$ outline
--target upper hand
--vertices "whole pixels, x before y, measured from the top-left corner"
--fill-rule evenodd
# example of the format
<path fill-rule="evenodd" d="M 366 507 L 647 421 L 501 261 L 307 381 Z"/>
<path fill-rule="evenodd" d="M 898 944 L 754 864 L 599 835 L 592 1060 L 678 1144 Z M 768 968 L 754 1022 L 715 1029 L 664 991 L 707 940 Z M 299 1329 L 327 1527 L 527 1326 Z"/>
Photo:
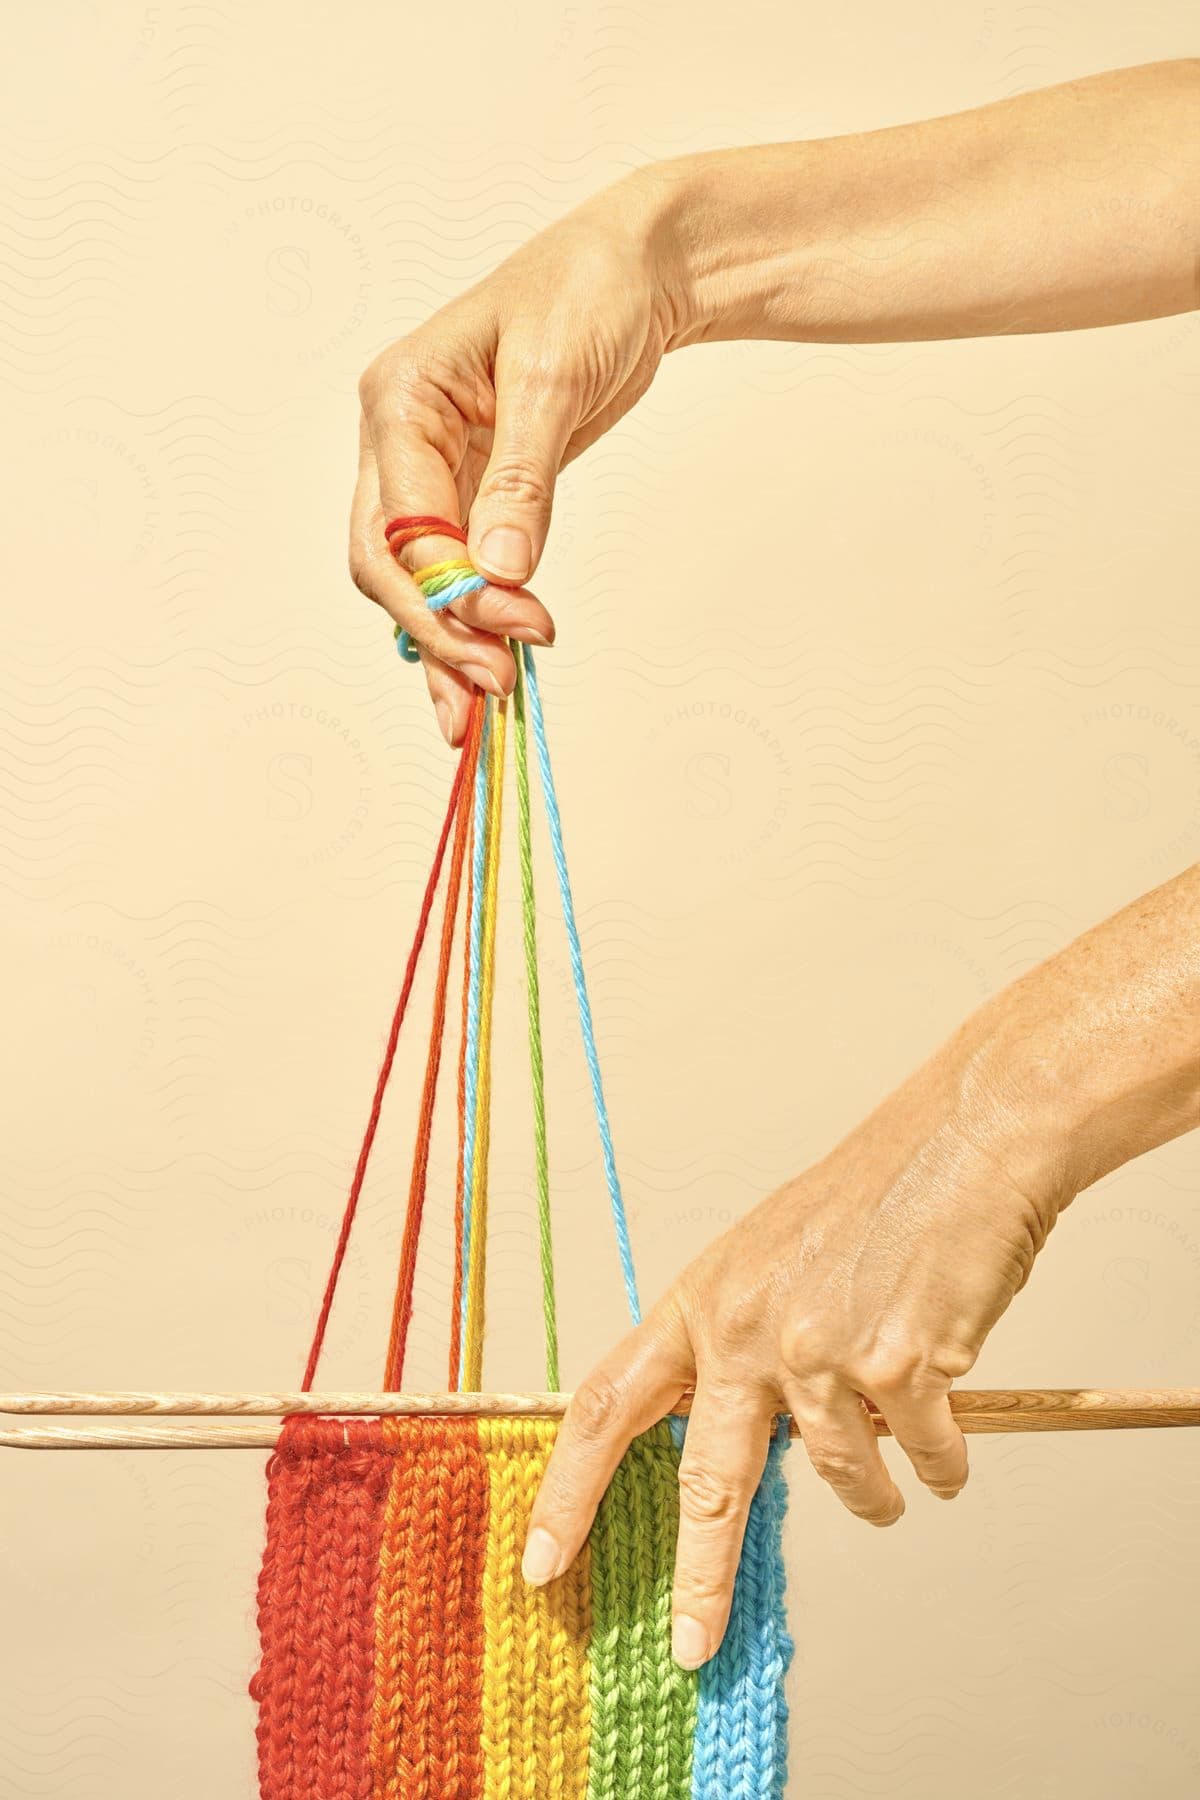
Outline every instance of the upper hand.
<path fill-rule="evenodd" d="M 658 270 L 650 212 L 632 178 L 599 195 L 529 242 L 483 281 L 377 357 L 361 377 L 360 461 L 351 519 L 350 567 L 357 586 L 408 632 L 419 648 L 442 731 L 452 745 L 462 741 L 476 685 L 498 694 L 512 691 L 516 672 L 503 636 L 542 645 L 554 641 L 550 613 L 524 588 L 543 553 L 559 470 L 627 412 L 649 385 L 670 338 L 670 305 Z M 387 520 L 402 513 L 468 521 L 467 558 L 494 584 L 436 615 L 383 538 Z M 454 540 L 432 537 L 402 552 L 409 569 L 464 553 Z"/>

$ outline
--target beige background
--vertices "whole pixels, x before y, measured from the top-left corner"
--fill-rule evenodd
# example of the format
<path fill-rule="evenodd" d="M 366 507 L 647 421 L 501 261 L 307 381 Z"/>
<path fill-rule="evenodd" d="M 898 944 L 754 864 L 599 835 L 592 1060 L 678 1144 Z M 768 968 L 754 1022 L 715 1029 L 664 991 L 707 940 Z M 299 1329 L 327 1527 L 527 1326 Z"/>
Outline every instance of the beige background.
<path fill-rule="evenodd" d="M 577 199 L 641 160 L 693 147 L 841 131 L 956 109 L 1102 67 L 1195 51 L 1188 5 L 880 6 L 491 3 L 482 7 L 76 3 L 9 9 L 0 129 L 11 202 L 0 274 L 8 606 L 0 678 L 0 875 L 5 1006 L 0 1386 L 263 1386 L 296 1380 L 449 767 L 415 679 L 343 572 L 359 371 L 372 354 Z M 1200 325 L 1195 316 L 1060 339 L 883 348 L 719 347 L 675 357 L 638 411 L 566 477 L 540 587 L 562 624 L 543 669 L 614 1116 L 648 1294 L 710 1235 L 829 1144 L 979 999 L 1095 919 L 1200 855 L 1196 455 Z M 971 1488 L 953 1509 L 916 1494 L 900 1531 L 874 1535 L 845 1516 L 796 1461 L 792 1526 L 794 1793 L 822 1800 L 1190 1796 L 1200 1779 L 1198 1442 L 1168 1435 L 977 1442 Z M 7 1456 L 2 1460 L 0 1794 L 66 1800 L 244 1800 L 253 1793 L 252 1596 L 264 1504 L 260 1455 Z M 1162 1383 L 1194 1380 L 1200 1325 L 1200 1143 L 1188 1140 L 1136 1164 L 1080 1199 L 977 1369 L 979 1383 Z M 541 868 L 568 1381 L 621 1326 L 621 1306 L 546 867 Z M 540 1385 L 523 1083 L 516 1054 L 505 1060 L 496 1158 L 492 1382 Z M 411 1121 L 415 1046 L 389 1119 L 331 1347 L 330 1380 L 376 1381 Z M 412 1381 L 441 1384 L 448 1182 L 442 1144 Z M 504 940 L 501 1030 L 517 1031 L 518 961 Z M 1137 233 L 1136 206 L 1098 191 Z"/>

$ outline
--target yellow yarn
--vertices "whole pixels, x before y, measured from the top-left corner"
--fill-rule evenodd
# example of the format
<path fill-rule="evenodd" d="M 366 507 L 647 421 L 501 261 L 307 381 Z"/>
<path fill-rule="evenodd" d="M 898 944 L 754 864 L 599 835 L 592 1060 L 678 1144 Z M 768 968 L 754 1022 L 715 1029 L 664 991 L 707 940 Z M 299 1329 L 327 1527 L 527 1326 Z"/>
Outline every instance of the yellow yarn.
<path fill-rule="evenodd" d="M 413 572 L 412 579 L 419 585 L 447 574 L 457 574 L 461 572 L 474 573 L 472 565 L 460 559 L 445 559 L 423 567 Z"/>
<path fill-rule="evenodd" d="M 590 1672 L 587 1650 L 591 1630 L 590 1587 L 590 1551 L 587 1544 L 564 1577 L 536 1591 L 538 1646 L 537 1690 L 540 1701 L 539 1735 L 545 1767 L 543 1791 L 548 1800 L 587 1800 L 590 1734 Z"/>
<path fill-rule="evenodd" d="M 465 1390 L 480 1391 L 482 1384 L 482 1355 L 484 1324 L 487 1233 L 487 1173 L 490 1130 L 491 1052 L 500 845 L 507 715 L 507 700 L 500 700 L 496 705 L 493 727 L 482 921 L 480 989 L 478 1094 L 472 1169 L 472 1205 L 468 1288 L 463 1360 Z"/>
<path fill-rule="evenodd" d="M 483 1800 L 586 1800 L 590 1727 L 588 1699 L 590 1681 L 587 1656 L 589 1571 L 586 1551 L 564 1578 L 538 1590 L 526 1585 L 520 1572 L 520 1558 L 532 1506 L 557 1431 L 552 1421 L 512 1418 L 480 1419 L 479 1436 L 488 1458 L 490 1494 L 488 1539 L 483 1584 L 484 1660 L 482 1690 Z"/>

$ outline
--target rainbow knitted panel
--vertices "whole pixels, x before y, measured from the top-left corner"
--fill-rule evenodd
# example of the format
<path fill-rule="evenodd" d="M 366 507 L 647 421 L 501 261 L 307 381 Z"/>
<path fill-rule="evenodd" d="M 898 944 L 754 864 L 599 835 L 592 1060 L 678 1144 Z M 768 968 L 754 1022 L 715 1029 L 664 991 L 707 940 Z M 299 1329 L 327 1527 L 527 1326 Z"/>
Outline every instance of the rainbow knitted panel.
<path fill-rule="evenodd" d="M 541 1590 L 525 1586 L 519 1564 L 529 1513 L 557 1429 L 553 1421 L 507 1418 L 339 1420 L 296 1415 L 288 1419 L 268 1469 L 267 1543 L 258 1590 L 261 1660 L 250 1689 L 259 1705 L 259 1763 L 262 1800 L 738 1800 L 783 1794 L 786 1720 L 781 1684 L 791 1651 L 783 1605 L 781 1438 L 777 1439 L 752 1509 L 729 1632 L 718 1656 L 697 1675 L 680 1670 L 670 1655 L 670 1594 L 678 1511 L 678 1446 L 666 1421 L 633 1442 L 600 1506 L 588 1546 L 567 1575 Z"/>
<path fill-rule="evenodd" d="M 437 1411 L 350 1421 L 316 1414 L 289 1416 L 268 1467 L 267 1543 L 257 1592 L 262 1661 L 254 1677 L 262 1800 L 779 1800 L 785 1783 L 784 1675 L 791 1651 L 783 1605 L 783 1436 L 777 1437 L 750 1513 L 728 1632 L 719 1653 L 699 1674 L 684 1672 L 671 1657 L 671 1606 L 684 1420 L 665 1420 L 631 1444 L 599 1506 L 586 1549 L 559 1581 L 534 1589 L 519 1572 L 527 1526 L 558 1428 L 551 1420 Z M 532 840 L 530 762 L 536 762 L 617 1251 L 632 1322 L 641 1318 L 632 1249 L 604 1090 L 536 670 L 528 646 L 513 646 L 518 681 L 509 701 L 476 699 L 424 893 L 301 1386 L 310 1393 L 444 868 L 445 882 L 430 1028 L 382 1388 L 402 1392 L 447 1018 L 459 1014 L 454 1276 L 449 1309 L 448 1382 L 452 1389 L 484 1393 L 492 1046 L 506 743 L 513 747 L 546 1389 L 559 1389 L 553 1231 Z M 483 584 L 467 562 L 447 560 L 415 572 L 435 610 Z M 466 540 L 458 523 L 421 516 L 394 520 L 385 530 L 394 550 L 431 535 Z M 461 935 L 462 1006 L 448 1005 L 456 933 Z"/>

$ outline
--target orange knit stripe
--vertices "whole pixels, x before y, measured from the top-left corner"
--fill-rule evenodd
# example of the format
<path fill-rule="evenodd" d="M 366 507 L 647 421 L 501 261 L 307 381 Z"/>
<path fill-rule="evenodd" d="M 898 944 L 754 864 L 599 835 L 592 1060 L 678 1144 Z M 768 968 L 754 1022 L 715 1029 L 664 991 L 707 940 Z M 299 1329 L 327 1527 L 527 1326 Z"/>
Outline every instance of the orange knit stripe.
<path fill-rule="evenodd" d="M 478 1800 L 480 1785 L 481 1690 L 483 1647 L 481 1592 L 488 1517 L 488 1477 L 474 1419 L 393 1419 L 380 1422 L 394 1460 L 381 1537 L 375 1621 L 374 1710 L 370 1752 L 371 1800 Z"/>

